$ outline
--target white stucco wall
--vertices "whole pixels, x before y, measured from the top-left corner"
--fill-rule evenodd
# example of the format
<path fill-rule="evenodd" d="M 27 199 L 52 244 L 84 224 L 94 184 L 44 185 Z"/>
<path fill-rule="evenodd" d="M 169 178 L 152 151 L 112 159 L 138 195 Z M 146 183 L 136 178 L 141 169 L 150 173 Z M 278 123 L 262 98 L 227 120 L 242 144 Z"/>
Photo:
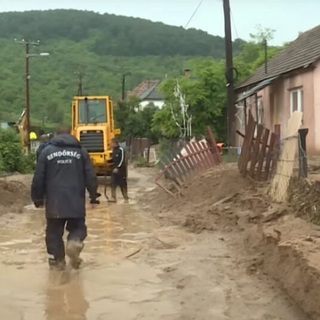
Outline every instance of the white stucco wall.
<path fill-rule="evenodd" d="M 151 101 L 147 100 L 145 100 L 141 102 L 140 105 L 141 109 L 142 109 L 146 106 L 152 103 L 153 104 L 157 107 L 161 109 L 164 105 L 164 101 L 155 101 L 149 100 Z"/>

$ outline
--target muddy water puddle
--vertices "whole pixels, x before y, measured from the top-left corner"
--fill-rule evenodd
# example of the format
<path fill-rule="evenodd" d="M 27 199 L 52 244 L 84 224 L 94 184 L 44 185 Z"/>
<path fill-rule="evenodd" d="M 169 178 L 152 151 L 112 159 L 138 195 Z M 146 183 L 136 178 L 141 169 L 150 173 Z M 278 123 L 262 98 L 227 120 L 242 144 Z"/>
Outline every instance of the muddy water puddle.
<path fill-rule="evenodd" d="M 45 222 L 42 211 L 27 207 L 22 215 L 8 214 L 0 218 L 0 281 L 2 289 L 0 293 L 0 305 L 1 319 L 7 320 L 24 319 L 32 320 L 43 319 L 54 320 L 83 319 L 160 319 L 164 315 L 168 320 L 176 310 L 170 301 L 155 299 L 164 289 L 158 276 L 163 271 L 148 265 L 142 261 L 138 262 L 125 258 L 141 250 L 149 239 L 156 225 L 154 221 L 140 212 L 134 204 L 108 204 L 104 202 L 97 208 L 87 212 L 88 236 L 83 254 L 84 263 L 80 271 L 68 270 L 61 272 L 49 271 L 44 243 L 44 234 Z"/>

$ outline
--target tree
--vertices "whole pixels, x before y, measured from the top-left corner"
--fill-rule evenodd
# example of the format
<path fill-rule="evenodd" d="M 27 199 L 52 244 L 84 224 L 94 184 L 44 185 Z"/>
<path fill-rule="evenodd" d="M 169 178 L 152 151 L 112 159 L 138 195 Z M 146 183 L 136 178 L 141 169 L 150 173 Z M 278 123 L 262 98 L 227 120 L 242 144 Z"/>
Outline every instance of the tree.
<path fill-rule="evenodd" d="M 23 152 L 21 146 L 20 138 L 18 134 L 10 128 L 8 129 L 0 129 L 0 172 L 8 172 L 12 173 L 15 172 L 26 173 L 31 171 L 33 166 L 33 161 L 32 157 L 26 156 Z"/>
<path fill-rule="evenodd" d="M 282 49 L 281 47 L 273 46 L 268 46 L 268 41 L 272 40 L 275 30 L 267 28 L 262 28 L 259 24 L 256 28 L 256 33 L 250 34 L 251 40 L 242 44 L 242 50 L 235 58 L 234 64 L 238 71 L 239 78 L 238 76 L 237 82 L 240 83 L 247 78 L 260 66 L 265 62 L 265 45 L 267 45 L 267 58 L 270 59 Z"/>
<path fill-rule="evenodd" d="M 217 36 L 213 36 L 204 31 L 192 29 L 186 30 L 180 27 L 169 26 L 162 23 L 129 17 L 125 17 L 108 14 L 101 14 L 93 12 L 72 10 L 48 10 L 46 11 L 36 11 L 20 12 L 0 13 L 0 38 L 15 39 L 13 38 L 36 39 L 46 42 L 65 40 L 77 43 L 87 42 L 89 51 L 100 56 L 112 55 L 117 56 L 145 56 L 156 55 L 175 56 L 179 55 L 192 56 L 213 56 L 221 59 L 224 55 L 224 38 Z M 234 46 L 235 51 L 239 51 L 239 46 L 236 42 Z"/>
<path fill-rule="evenodd" d="M 180 130 L 177 124 L 182 122 L 182 116 L 180 112 L 180 103 L 174 93 L 178 82 L 185 97 L 186 104 L 188 105 L 188 112 L 190 117 L 192 117 L 192 131 L 195 136 L 205 134 L 205 127 L 209 125 L 215 130 L 216 134 L 220 137 L 224 136 L 225 126 L 223 118 L 223 111 L 225 107 L 225 92 L 224 65 L 222 61 L 217 62 L 211 59 L 204 59 L 192 62 L 192 69 L 194 73 L 194 78 L 178 77 L 180 78 L 171 78 L 165 81 L 162 87 L 162 91 L 165 95 L 166 101 L 164 108 L 156 113 L 153 119 L 153 131 L 163 135 L 169 138 L 177 138 L 180 134 Z"/>
<path fill-rule="evenodd" d="M 54 101 L 48 101 L 42 108 L 43 111 L 41 115 L 40 113 L 37 118 L 43 120 L 46 116 L 52 123 L 56 123 L 59 124 L 63 123 L 64 118 L 64 114 L 63 110 L 59 107 L 58 103 Z M 70 111 L 68 110 L 67 114 L 70 114 Z"/>
<path fill-rule="evenodd" d="M 212 99 L 214 105 L 218 95 L 225 93 L 224 65 L 222 61 L 212 59 L 222 59 L 224 55 L 224 40 L 220 37 L 215 37 L 194 29 L 186 30 L 144 20 L 71 10 L 53 10 L 18 13 L 0 13 L 0 59 L 2 63 L 0 78 L 1 95 L 0 114 L 2 121 L 16 121 L 25 106 L 24 59 L 24 48 L 14 43 L 12 39 L 42 39 L 41 48 L 31 48 L 31 53 L 50 52 L 50 57 L 30 59 L 31 84 L 30 88 L 31 110 L 31 123 L 41 124 L 46 117 L 46 126 L 55 127 L 58 123 L 70 121 L 70 106 L 73 95 L 77 94 L 77 78 L 73 73 L 81 71 L 84 75 L 84 95 L 107 95 L 112 97 L 114 101 L 121 96 L 121 76 L 124 70 L 132 74 L 128 79 L 127 88 L 133 88 L 145 79 L 162 79 L 167 75 L 173 78 L 179 75 L 184 66 L 192 65 L 196 55 L 194 72 L 209 69 L 208 79 L 203 75 L 194 83 L 182 83 L 192 110 L 198 114 L 193 120 L 195 130 L 199 129 L 199 123 L 209 122 L 220 117 L 210 113 L 209 121 L 205 116 L 201 119 L 201 112 L 194 110 L 209 105 L 204 99 Z M 264 60 L 264 51 L 259 39 L 270 38 L 270 31 L 264 33 L 258 30 L 258 35 L 248 43 L 240 39 L 234 40 L 235 65 L 239 71 L 239 81 L 250 75 Z M 171 109 L 164 109 L 154 119 L 154 128 L 158 123 L 167 123 L 166 134 L 179 136 L 179 131 L 172 121 Z M 131 109 L 129 121 L 125 115 L 119 124 L 126 123 L 125 131 L 136 134 L 142 134 L 139 130 L 141 114 L 137 115 Z M 210 85 L 220 89 L 216 91 L 213 98 L 208 96 L 208 92 L 203 93 L 198 89 L 203 85 L 205 89 Z M 268 58 L 276 52 L 277 48 L 268 46 Z M 224 131 L 220 127 L 224 121 L 220 120 L 214 125 L 220 133 Z M 167 90 L 171 94 L 176 83 L 175 79 Z M 200 80 L 209 82 L 209 84 L 201 84 Z M 211 83 L 215 79 L 219 79 L 217 84 Z M 216 75 L 211 79 L 212 71 Z M 218 69 L 209 71 L 212 67 Z M 209 87 L 209 92 L 215 91 Z M 210 58 L 204 59 L 203 55 Z M 198 98 L 202 93 L 202 99 Z"/>
<path fill-rule="evenodd" d="M 263 28 L 259 23 L 256 27 L 255 33 L 250 33 L 251 42 L 252 41 L 256 43 L 261 43 L 264 41 L 268 41 L 273 40 L 276 30 L 274 29 L 267 28 Z"/>
<path fill-rule="evenodd" d="M 122 137 L 128 137 L 132 138 L 136 137 L 143 138 L 147 138 L 151 140 L 157 140 L 157 136 L 152 130 L 152 120 L 155 114 L 158 110 L 158 108 L 152 104 L 148 105 L 141 109 L 139 99 L 133 98 L 128 101 L 124 102 L 119 102 L 115 110 L 115 119 L 116 125 L 120 128 L 122 133 Z"/>
<path fill-rule="evenodd" d="M 151 103 L 150 104 L 146 106 L 140 111 L 137 113 L 140 115 L 142 122 L 141 120 L 142 125 L 140 130 L 142 131 L 143 137 L 147 138 L 154 143 L 158 141 L 159 135 L 155 133 L 152 129 L 152 122 L 153 118 L 158 111 L 160 111 L 158 107 Z"/>

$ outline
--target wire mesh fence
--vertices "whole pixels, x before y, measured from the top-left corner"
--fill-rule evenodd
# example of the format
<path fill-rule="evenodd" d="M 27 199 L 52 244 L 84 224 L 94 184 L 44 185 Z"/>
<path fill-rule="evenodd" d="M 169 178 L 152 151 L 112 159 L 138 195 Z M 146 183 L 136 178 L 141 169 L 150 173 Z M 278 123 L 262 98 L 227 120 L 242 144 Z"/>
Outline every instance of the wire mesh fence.
<path fill-rule="evenodd" d="M 296 134 L 286 137 L 280 141 L 280 155 L 277 159 L 276 168 L 273 174 L 270 192 L 273 200 L 281 202 L 288 200 L 292 195 L 292 184 L 296 184 L 297 181 L 305 179 L 308 175 L 308 159 L 306 149 L 306 129 L 300 129 Z"/>
<path fill-rule="evenodd" d="M 320 161 L 318 156 L 310 157 L 306 150 L 306 136 L 309 130 L 300 128 L 299 133 L 296 137 L 297 145 L 297 153 L 294 162 L 294 171 L 290 179 L 290 182 L 287 194 L 287 199 L 290 204 L 290 207 L 297 217 L 304 219 L 320 226 L 320 186 L 319 177 Z"/>
<path fill-rule="evenodd" d="M 193 139 L 186 143 L 183 141 L 169 141 L 163 142 L 162 146 L 167 143 L 164 153 L 161 153 L 162 160 L 158 163 L 162 168 L 155 180 L 156 184 L 166 192 L 174 197 L 177 195 L 181 194 L 182 190 L 187 183 L 197 175 L 199 175 L 216 165 L 220 163 L 219 153 L 217 155 L 217 148 L 212 148 L 205 139 L 199 141 L 195 139 Z"/>
<path fill-rule="evenodd" d="M 243 177 L 247 177 L 257 181 L 266 181 L 271 180 L 270 193 L 273 200 L 277 202 L 282 202 L 288 200 L 288 192 L 292 178 L 306 178 L 308 175 L 308 158 L 306 150 L 306 137 L 309 129 L 299 129 L 302 121 L 302 113 L 294 112 L 288 121 L 285 138 L 280 140 L 280 125 L 276 125 L 273 131 L 256 122 L 252 114 L 249 113 L 248 123 L 246 127 L 245 135 L 238 133 L 244 138 L 238 163 L 239 171 Z"/>
<path fill-rule="evenodd" d="M 298 139 L 298 147 L 299 167 L 299 177 L 302 178 L 306 178 L 308 175 L 308 159 L 306 149 L 306 138 L 308 133 L 308 129 L 301 129 L 299 130 Z"/>
<path fill-rule="evenodd" d="M 300 132 L 296 133 L 298 134 L 288 137 L 284 138 L 280 140 L 280 147 L 278 151 L 275 155 L 276 161 L 276 167 L 275 169 L 282 165 L 284 167 L 288 169 L 282 172 L 278 170 L 273 172 L 272 176 L 274 176 L 276 173 L 282 176 L 290 178 L 292 177 L 305 178 L 308 176 L 308 156 L 306 150 L 306 141 L 304 136 L 301 136 Z M 286 144 L 291 147 L 286 148 Z"/>
<path fill-rule="evenodd" d="M 167 164 L 173 161 L 181 151 L 186 144 L 186 142 L 178 139 L 166 139 L 162 138 L 159 144 L 158 154 L 158 158 L 157 167 L 161 170 L 163 170 Z"/>

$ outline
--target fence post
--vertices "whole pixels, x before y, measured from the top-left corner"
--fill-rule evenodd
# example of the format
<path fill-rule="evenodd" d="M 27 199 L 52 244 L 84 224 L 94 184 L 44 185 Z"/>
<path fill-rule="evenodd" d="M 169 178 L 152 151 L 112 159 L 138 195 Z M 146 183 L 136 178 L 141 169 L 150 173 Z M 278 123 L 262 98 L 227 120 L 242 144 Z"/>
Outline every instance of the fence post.
<path fill-rule="evenodd" d="M 299 147 L 299 177 L 302 178 L 307 178 L 308 174 L 307 156 L 306 149 L 306 137 L 308 133 L 308 129 L 307 128 L 303 128 L 298 130 L 299 135 L 298 139 Z"/>

